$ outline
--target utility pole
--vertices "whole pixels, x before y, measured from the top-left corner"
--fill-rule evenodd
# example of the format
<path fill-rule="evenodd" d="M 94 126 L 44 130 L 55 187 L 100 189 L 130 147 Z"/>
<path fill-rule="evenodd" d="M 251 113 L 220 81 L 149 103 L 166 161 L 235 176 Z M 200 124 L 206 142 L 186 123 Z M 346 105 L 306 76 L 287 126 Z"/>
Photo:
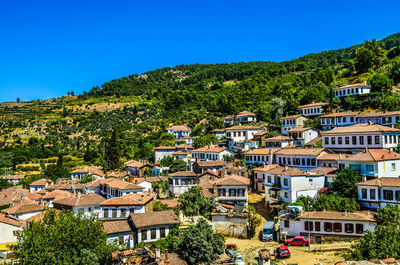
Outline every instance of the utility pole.
<path fill-rule="evenodd" d="M 309 239 L 308 248 L 308 252 L 311 252 L 310 245 L 311 244 L 310 235 L 311 226 L 310 221 L 310 201 L 308 201 L 308 241 Z"/>

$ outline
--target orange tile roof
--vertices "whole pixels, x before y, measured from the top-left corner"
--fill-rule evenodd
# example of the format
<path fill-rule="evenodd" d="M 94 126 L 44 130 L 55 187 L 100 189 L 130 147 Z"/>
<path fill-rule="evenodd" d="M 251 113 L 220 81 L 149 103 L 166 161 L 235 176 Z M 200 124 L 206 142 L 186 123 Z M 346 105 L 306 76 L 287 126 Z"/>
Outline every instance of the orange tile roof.
<path fill-rule="evenodd" d="M 237 130 L 260 130 L 263 128 L 260 126 L 232 126 L 234 127 L 230 127 L 225 129 L 226 131 Z"/>
<path fill-rule="evenodd" d="M 211 133 L 220 132 L 225 132 L 225 129 L 214 129 L 210 131 Z"/>
<path fill-rule="evenodd" d="M 280 149 L 272 148 L 259 148 L 261 149 L 257 149 L 250 151 L 247 152 L 243 155 L 267 155 L 271 152 L 274 153 L 278 151 Z"/>
<path fill-rule="evenodd" d="M 319 159 L 317 160 L 322 161 L 335 161 L 344 159 L 353 155 L 348 154 L 323 154 L 317 158 Z"/>
<path fill-rule="evenodd" d="M 144 164 L 138 161 L 132 160 L 130 161 L 129 161 L 124 164 L 126 168 L 127 167 L 140 168 L 144 165 Z"/>
<path fill-rule="evenodd" d="M 356 183 L 357 186 L 368 186 L 387 187 L 400 187 L 400 178 L 390 177 L 384 177 L 382 178 L 377 178 L 369 180 L 362 182 Z"/>
<path fill-rule="evenodd" d="M 354 83 L 356 84 L 351 84 L 336 88 L 333 89 L 336 90 L 349 88 L 360 87 L 370 87 L 372 86 L 365 84 L 367 83 Z"/>
<path fill-rule="evenodd" d="M 194 150 L 192 150 L 192 153 L 197 152 L 206 152 L 215 153 L 219 153 L 228 149 L 226 147 L 210 146 L 205 146 Z"/>
<path fill-rule="evenodd" d="M 160 147 L 155 147 L 154 146 L 153 151 L 156 150 L 174 150 L 178 149 L 174 146 L 158 146 Z"/>
<path fill-rule="evenodd" d="M 70 198 L 76 196 L 72 193 L 64 190 L 55 190 L 46 194 L 41 198 L 46 199 L 59 199 Z"/>
<path fill-rule="evenodd" d="M 319 117 L 322 118 L 332 118 L 336 117 L 351 116 L 358 116 L 359 112 L 341 112 L 337 113 L 334 113 L 321 116 Z"/>
<path fill-rule="evenodd" d="M 174 211 L 170 210 L 168 211 L 164 211 L 154 212 L 144 213 L 130 214 L 130 217 L 135 227 L 139 229 L 142 228 L 161 225 L 175 225 L 180 223 L 180 222 Z"/>
<path fill-rule="evenodd" d="M 236 175 L 231 175 L 223 178 L 218 179 L 213 182 L 214 183 L 218 186 L 246 186 L 250 185 L 250 179 Z"/>
<path fill-rule="evenodd" d="M 337 168 L 333 167 L 318 167 L 309 171 L 309 172 L 318 174 L 322 174 L 328 177 L 336 177 L 336 175 L 338 172 Z"/>
<path fill-rule="evenodd" d="M 393 151 L 391 151 L 387 149 L 369 149 L 367 148 L 360 152 L 351 156 L 342 159 L 342 160 L 353 161 L 371 161 L 375 162 L 379 161 L 396 160 L 400 159 L 400 154 Z"/>
<path fill-rule="evenodd" d="M 43 211 L 44 209 L 45 208 L 41 205 L 39 205 L 35 202 L 28 199 L 25 199 L 20 202 L 6 209 L 2 210 L 3 212 L 7 212 L 14 215 L 17 214 L 21 214 L 34 212 Z"/>
<path fill-rule="evenodd" d="M 143 190 L 143 187 L 136 185 L 135 184 L 124 181 L 123 180 L 115 179 L 115 181 L 108 182 L 107 185 L 111 188 L 122 190 Z"/>
<path fill-rule="evenodd" d="M 235 116 L 239 117 L 252 116 L 256 116 L 256 114 L 252 112 L 247 111 L 243 111 L 239 113 Z"/>
<path fill-rule="evenodd" d="M 117 220 L 107 221 L 103 222 L 103 227 L 107 235 L 113 234 L 117 234 L 124 233 L 132 232 L 132 229 L 129 224 L 128 220 L 124 219 L 126 220 Z"/>
<path fill-rule="evenodd" d="M 196 177 L 199 175 L 192 171 L 179 171 L 177 172 L 171 173 L 167 176 L 170 177 Z"/>
<path fill-rule="evenodd" d="M 0 193 L 0 206 L 5 205 L 13 204 L 22 200 L 23 197 L 32 200 L 39 200 L 42 196 L 38 194 L 34 193 L 30 193 L 28 189 L 23 189 L 21 185 L 17 185 L 19 186 L 15 186 L 2 190 Z"/>
<path fill-rule="evenodd" d="M 54 204 L 71 206 L 72 207 L 84 206 L 97 205 L 106 200 L 101 196 L 97 194 L 93 193 L 83 195 L 79 195 L 75 197 L 59 199 L 53 201 Z"/>
<path fill-rule="evenodd" d="M 166 204 L 169 208 L 173 208 L 178 206 L 179 204 L 180 206 L 180 202 L 176 199 L 159 199 L 156 201 L 162 202 L 160 203 Z"/>
<path fill-rule="evenodd" d="M 297 217 L 301 219 L 306 219 L 311 218 L 309 219 L 330 220 L 334 220 L 355 221 L 359 221 L 376 222 L 376 221 L 372 213 L 365 212 L 361 211 L 357 212 L 349 212 L 345 213 L 343 212 L 329 211 L 315 211 L 311 212 L 304 212 Z"/>
<path fill-rule="evenodd" d="M 372 124 L 364 123 L 362 124 L 357 124 L 343 127 L 327 131 L 321 132 L 322 135 L 326 135 L 347 134 L 360 134 L 376 132 L 377 133 L 391 132 L 395 132 L 400 133 L 400 129 L 397 129 L 381 125 L 376 124 Z"/>
<path fill-rule="evenodd" d="M 170 127 L 166 130 L 182 131 L 188 131 L 191 129 L 188 126 L 184 125 L 175 125 Z"/>
<path fill-rule="evenodd" d="M 301 155 L 308 156 L 317 156 L 324 152 L 331 152 L 324 148 L 282 148 L 275 152 L 276 155 L 282 155 L 301 156 Z"/>
<path fill-rule="evenodd" d="M 132 193 L 134 194 L 129 194 L 119 197 L 115 197 L 105 200 L 99 204 L 102 206 L 123 205 L 129 206 L 130 205 L 134 206 L 145 205 L 154 199 L 155 195 L 150 195 L 139 193 Z"/>
<path fill-rule="evenodd" d="M 284 167 L 277 165 L 279 166 L 274 167 L 267 171 L 266 172 L 266 173 L 276 175 L 295 176 L 299 176 L 306 175 L 307 173 L 294 167 Z"/>
<path fill-rule="evenodd" d="M 279 135 L 279 136 L 272 137 L 264 139 L 266 140 L 264 141 L 288 141 L 292 140 L 292 138 L 288 136 Z"/>
<path fill-rule="evenodd" d="M 253 169 L 254 172 L 267 172 L 272 169 L 277 167 L 280 165 L 274 164 L 268 164 L 270 165 L 266 165 L 259 167 Z"/>
<path fill-rule="evenodd" d="M 311 147 L 315 146 L 318 142 L 319 141 L 323 140 L 321 139 L 323 138 L 319 136 L 317 137 L 305 144 L 306 147 Z"/>
<path fill-rule="evenodd" d="M 291 119 L 295 119 L 301 117 L 305 117 L 303 115 L 297 114 L 298 115 L 293 115 L 280 118 L 282 120 Z"/>
<path fill-rule="evenodd" d="M 51 184 L 52 182 L 51 180 L 43 178 L 44 179 L 40 179 L 35 181 L 30 184 L 30 186 L 45 186 L 47 184 Z"/>
<path fill-rule="evenodd" d="M 225 163 L 224 161 L 218 160 L 213 161 L 209 160 L 211 161 L 198 161 L 194 163 L 196 163 L 201 167 L 223 167 Z"/>
<path fill-rule="evenodd" d="M 24 223 L 23 222 L 11 217 L 6 215 L 7 214 L 1 213 L 0 214 L 0 222 L 3 223 L 11 225 L 17 227 L 24 227 Z"/>
<path fill-rule="evenodd" d="M 320 102 L 318 103 L 313 103 L 299 106 L 298 108 L 300 109 L 305 108 L 320 106 L 324 106 L 328 105 L 328 103 Z"/>

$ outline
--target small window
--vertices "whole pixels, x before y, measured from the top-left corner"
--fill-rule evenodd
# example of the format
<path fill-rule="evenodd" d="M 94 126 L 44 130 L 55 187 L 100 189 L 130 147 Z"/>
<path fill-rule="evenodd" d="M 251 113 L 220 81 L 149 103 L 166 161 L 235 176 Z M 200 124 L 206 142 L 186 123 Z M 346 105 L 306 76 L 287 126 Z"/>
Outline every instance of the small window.
<path fill-rule="evenodd" d="M 397 170 L 396 169 L 395 163 L 391 163 L 391 170 L 393 171 Z"/>
<path fill-rule="evenodd" d="M 341 145 L 342 145 L 342 137 L 338 137 L 338 144 Z"/>
<path fill-rule="evenodd" d="M 368 145 L 372 145 L 372 136 L 367 136 L 367 143 Z"/>
<path fill-rule="evenodd" d="M 124 236 L 119 236 L 118 239 L 118 243 L 120 246 L 124 245 Z"/>
<path fill-rule="evenodd" d="M 160 237 L 163 238 L 166 236 L 166 232 L 165 227 L 161 227 L 160 230 Z"/>
<path fill-rule="evenodd" d="M 154 228 L 152 229 L 151 230 L 151 239 L 156 239 L 156 229 Z"/>
<path fill-rule="evenodd" d="M 289 228 L 289 220 L 284 220 L 284 226 L 285 228 Z"/>
<path fill-rule="evenodd" d="M 288 179 L 286 178 L 284 178 L 284 186 L 288 186 Z"/>
<path fill-rule="evenodd" d="M 313 231 L 313 222 L 305 221 L 304 224 L 305 231 Z"/>
<path fill-rule="evenodd" d="M 320 231 L 320 222 L 315 222 L 315 231 Z"/>
<path fill-rule="evenodd" d="M 333 228 L 334 226 L 334 231 L 337 232 L 342 232 L 342 223 L 334 223 Z"/>
<path fill-rule="evenodd" d="M 380 136 L 375 136 L 375 144 L 379 145 L 380 143 Z"/>
<path fill-rule="evenodd" d="M 19 232 L 18 230 L 13 230 L 15 231 L 11 231 L 13 232 L 13 236 L 18 236 Z"/>
<path fill-rule="evenodd" d="M 112 209 L 112 216 L 113 218 L 117 218 L 117 209 Z"/>
<path fill-rule="evenodd" d="M 336 138 L 335 137 L 331 137 L 331 143 L 332 145 L 336 144 L 335 141 Z"/>
<path fill-rule="evenodd" d="M 108 209 L 104 209 L 104 214 L 103 212 L 104 218 L 108 218 Z"/>
<path fill-rule="evenodd" d="M 383 199 L 386 200 L 393 200 L 393 191 L 391 190 L 383 190 Z"/>
<path fill-rule="evenodd" d="M 271 183 L 271 176 L 269 174 L 267 177 L 268 183 Z"/>
<path fill-rule="evenodd" d="M 358 234 L 362 234 L 364 232 L 363 225 L 364 224 L 356 224 L 356 233 Z"/>
<path fill-rule="evenodd" d="M 359 143 L 360 145 L 364 145 L 364 136 L 359 136 Z"/>
<path fill-rule="evenodd" d="M 376 190 L 374 189 L 370 189 L 370 199 L 374 199 L 372 200 L 376 199 Z"/>
<path fill-rule="evenodd" d="M 145 229 L 143 229 L 141 233 L 142 235 L 142 241 L 148 240 L 147 239 L 147 230 Z"/>
<path fill-rule="evenodd" d="M 366 170 L 369 172 L 374 171 L 374 165 L 370 165 L 368 163 L 366 166 Z"/>
<path fill-rule="evenodd" d="M 348 145 L 350 144 L 350 140 L 349 137 L 345 137 L 345 144 Z"/>
<path fill-rule="evenodd" d="M 125 208 L 121 208 L 121 217 L 126 217 L 126 209 Z"/>
<path fill-rule="evenodd" d="M 285 192 L 284 194 L 285 198 L 288 198 L 288 192 Z"/>
<path fill-rule="evenodd" d="M 325 137 L 325 144 L 328 145 L 329 145 L 329 137 Z"/>
<path fill-rule="evenodd" d="M 362 199 L 367 199 L 367 189 L 364 188 L 362 189 L 361 190 Z"/>
<path fill-rule="evenodd" d="M 325 223 L 324 224 L 324 231 L 327 232 L 332 232 L 332 223 L 327 222 Z"/>
<path fill-rule="evenodd" d="M 357 145 L 357 136 L 352 136 L 352 143 L 353 145 Z"/>
<path fill-rule="evenodd" d="M 354 233 L 354 224 L 348 223 L 346 223 L 345 226 L 345 232 L 348 233 Z"/>

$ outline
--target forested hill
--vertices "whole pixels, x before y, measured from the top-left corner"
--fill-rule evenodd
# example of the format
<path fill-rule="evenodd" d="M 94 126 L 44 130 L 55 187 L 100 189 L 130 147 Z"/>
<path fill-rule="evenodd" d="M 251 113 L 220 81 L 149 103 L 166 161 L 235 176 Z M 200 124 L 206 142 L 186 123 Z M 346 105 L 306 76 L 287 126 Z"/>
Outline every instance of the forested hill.
<path fill-rule="evenodd" d="M 174 144 L 174 138 L 164 130 L 171 124 L 186 124 L 191 127 L 194 135 L 208 137 L 208 132 L 215 128 L 223 128 L 222 117 L 246 110 L 256 112 L 259 122 L 270 127 L 270 131 L 279 130 L 279 118 L 285 115 L 297 113 L 299 105 L 314 102 L 328 102 L 333 111 L 352 110 L 400 110 L 400 32 L 389 36 L 378 42 L 374 40 L 352 47 L 313 54 L 309 54 L 294 60 L 281 62 L 254 62 L 223 64 L 204 64 L 182 65 L 171 68 L 165 68 L 113 80 L 77 96 L 69 91 L 68 96 L 42 101 L 0 103 L 0 172 L 11 165 L 13 169 L 39 167 L 44 168 L 43 160 L 53 158 L 61 154 L 72 156 L 71 166 L 81 163 L 102 165 L 106 168 L 104 155 L 107 142 L 113 130 L 117 129 L 120 133 L 121 162 L 131 159 L 152 159 L 152 149 L 156 146 Z M 333 97 L 332 88 L 361 81 L 368 81 L 372 86 L 373 93 L 366 96 L 349 96 L 340 100 Z M 319 126 L 316 119 L 310 126 Z"/>

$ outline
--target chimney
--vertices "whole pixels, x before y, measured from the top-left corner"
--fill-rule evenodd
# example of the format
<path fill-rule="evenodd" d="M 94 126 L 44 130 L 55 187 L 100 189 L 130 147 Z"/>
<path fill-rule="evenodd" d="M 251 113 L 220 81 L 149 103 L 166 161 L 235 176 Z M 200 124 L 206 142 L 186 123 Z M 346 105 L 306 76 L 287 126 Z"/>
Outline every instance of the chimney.
<path fill-rule="evenodd" d="M 143 204 L 144 202 L 144 195 L 142 193 L 140 199 Z"/>
<path fill-rule="evenodd" d="M 263 168 L 265 168 L 266 165 L 264 161 L 262 164 L 263 164 Z"/>
<path fill-rule="evenodd" d="M 159 261 L 161 257 L 160 250 L 159 248 L 156 248 L 155 253 L 155 257 L 157 261 Z"/>
<path fill-rule="evenodd" d="M 367 180 L 366 175 L 363 175 L 362 178 L 362 182 L 368 181 Z"/>
<path fill-rule="evenodd" d="M 345 216 L 347 217 L 347 210 L 346 208 L 344 215 Z"/>
<path fill-rule="evenodd" d="M 214 195 L 218 195 L 218 191 L 217 186 L 214 182 L 213 187 L 213 193 Z"/>
<path fill-rule="evenodd" d="M 367 81 L 364 81 L 363 84 L 365 87 L 367 85 Z"/>

